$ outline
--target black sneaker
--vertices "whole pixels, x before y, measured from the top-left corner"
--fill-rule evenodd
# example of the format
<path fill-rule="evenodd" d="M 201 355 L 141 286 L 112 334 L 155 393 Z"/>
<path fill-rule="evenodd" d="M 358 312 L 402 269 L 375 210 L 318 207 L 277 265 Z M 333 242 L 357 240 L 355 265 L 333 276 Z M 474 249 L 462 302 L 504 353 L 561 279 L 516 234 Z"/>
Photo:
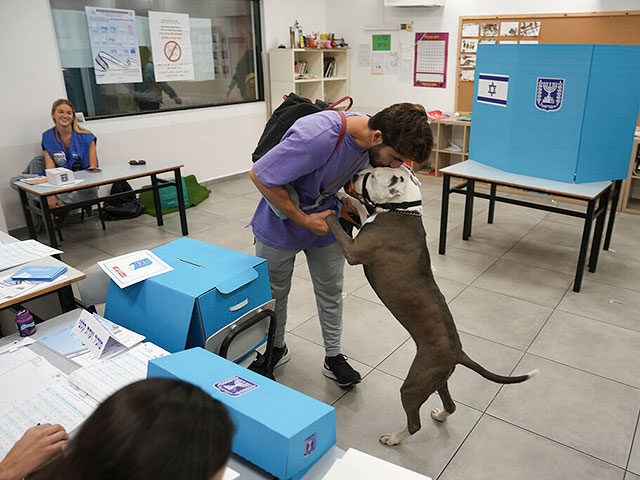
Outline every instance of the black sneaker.
<path fill-rule="evenodd" d="M 325 360 L 323 370 L 323 375 L 336 381 L 340 387 L 347 387 L 355 385 L 361 381 L 361 375 L 350 366 L 347 362 L 347 359 L 344 355 L 340 354 L 333 357 L 325 357 Z"/>
<path fill-rule="evenodd" d="M 283 347 L 273 347 L 272 360 L 268 368 L 265 368 L 266 356 L 263 354 L 258 354 L 256 358 L 248 368 L 259 373 L 263 371 L 273 372 L 275 368 L 282 365 L 290 360 L 291 356 L 286 345 Z"/>

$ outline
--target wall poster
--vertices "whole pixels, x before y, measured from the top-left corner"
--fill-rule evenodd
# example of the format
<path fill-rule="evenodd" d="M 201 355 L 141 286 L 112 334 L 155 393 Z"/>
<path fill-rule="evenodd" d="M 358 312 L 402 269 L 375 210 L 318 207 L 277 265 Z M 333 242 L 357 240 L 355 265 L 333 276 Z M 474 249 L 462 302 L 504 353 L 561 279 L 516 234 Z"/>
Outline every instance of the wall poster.
<path fill-rule="evenodd" d="M 135 15 L 134 10 L 128 10 L 109 8 L 102 8 L 86 6 L 85 11 L 87 20 L 93 66 L 97 84 L 128 83 L 142 82 L 142 76 L 138 46 Z"/>
<path fill-rule="evenodd" d="M 149 23 L 155 79 L 156 82 L 181 80 L 191 80 L 195 78 L 191 43 L 189 15 L 185 14 L 164 12 L 156 12 L 148 11 Z"/>
<path fill-rule="evenodd" d="M 446 77 L 448 42 L 449 33 L 416 33 L 415 41 L 414 82 L 414 86 L 425 87 L 446 88 Z"/>

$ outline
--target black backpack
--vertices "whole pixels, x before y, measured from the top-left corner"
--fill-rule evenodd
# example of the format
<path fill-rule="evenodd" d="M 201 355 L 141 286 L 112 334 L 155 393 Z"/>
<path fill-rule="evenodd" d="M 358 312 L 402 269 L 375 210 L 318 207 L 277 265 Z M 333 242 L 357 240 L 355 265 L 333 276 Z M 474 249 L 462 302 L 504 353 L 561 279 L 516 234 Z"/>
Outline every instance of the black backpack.
<path fill-rule="evenodd" d="M 145 209 L 144 205 L 137 199 L 135 193 L 130 193 L 105 201 L 102 208 L 101 219 L 111 221 L 134 218 L 144 213 Z M 111 195 L 128 192 L 132 192 L 132 188 L 128 182 L 124 180 L 113 182 L 110 192 Z"/>
<path fill-rule="evenodd" d="M 331 110 L 346 100 L 349 100 L 349 104 L 345 109 L 345 111 L 350 109 L 353 104 L 353 99 L 347 96 L 331 104 L 325 102 L 317 99 L 314 104 L 310 99 L 301 97 L 294 93 L 291 93 L 284 98 L 283 103 L 275 109 L 271 117 L 268 121 L 259 140 L 256 148 L 252 154 L 252 160 L 254 163 L 276 145 L 278 144 L 286 132 L 298 119 L 308 115 L 326 110 Z"/>

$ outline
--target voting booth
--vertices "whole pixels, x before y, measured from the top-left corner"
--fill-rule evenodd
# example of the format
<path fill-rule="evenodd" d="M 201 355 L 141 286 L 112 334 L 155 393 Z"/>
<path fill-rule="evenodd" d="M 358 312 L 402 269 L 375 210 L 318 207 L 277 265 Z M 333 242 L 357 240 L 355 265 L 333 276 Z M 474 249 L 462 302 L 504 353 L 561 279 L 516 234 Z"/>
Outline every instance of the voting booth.
<path fill-rule="evenodd" d="M 612 45 L 479 45 L 475 75 L 469 159 L 509 172 L 558 181 L 579 183 L 622 179 L 627 177 L 629 160 L 640 103 L 640 47 Z"/>
<path fill-rule="evenodd" d="M 236 427 L 233 443 L 233 452 L 281 479 L 298 479 L 314 465 L 335 443 L 336 434 L 335 413 L 334 408 L 200 348 L 194 348 L 148 362 L 148 377 L 178 378 L 198 386 L 213 397 L 225 404 Z"/>
<path fill-rule="evenodd" d="M 151 251 L 175 269 L 122 289 L 111 282 L 108 291 L 105 314 L 110 320 L 145 336 L 150 341 L 171 352 L 175 352 L 196 346 L 204 347 L 208 339 L 247 313 L 271 301 L 271 292 L 267 260 L 184 237 Z M 263 335 L 259 343 L 264 341 Z"/>

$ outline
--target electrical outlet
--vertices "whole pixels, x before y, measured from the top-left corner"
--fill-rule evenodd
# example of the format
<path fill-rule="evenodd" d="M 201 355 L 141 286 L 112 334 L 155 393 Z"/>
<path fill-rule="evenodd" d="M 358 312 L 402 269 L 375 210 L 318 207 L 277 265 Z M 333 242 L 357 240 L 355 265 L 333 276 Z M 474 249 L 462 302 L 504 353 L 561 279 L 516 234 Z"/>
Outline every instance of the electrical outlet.
<path fill-rule="evenodd" d="M 410 23 L 401 23 L 401 30 L 410 31 L 414 30 L 413 29 L 413 24 L 412 22 Z"/>

